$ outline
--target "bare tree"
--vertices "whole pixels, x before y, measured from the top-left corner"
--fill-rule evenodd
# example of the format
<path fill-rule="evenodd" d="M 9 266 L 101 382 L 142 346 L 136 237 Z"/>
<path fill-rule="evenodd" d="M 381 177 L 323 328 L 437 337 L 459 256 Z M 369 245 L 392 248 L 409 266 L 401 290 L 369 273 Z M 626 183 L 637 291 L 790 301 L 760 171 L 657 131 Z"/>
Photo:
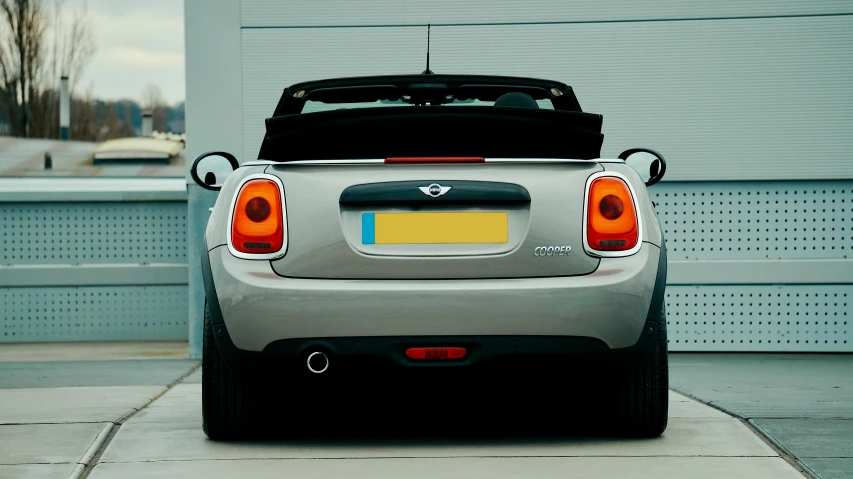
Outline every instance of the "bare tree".
<path fill-rule="evenodd" d="M 70 138 L 83 141 L 92 141 L 98 137 L 100 126 L 96 121 L 96 107 L 93 98 L 91 86 L 83 95 L 79 95 L 71 101 L 71 117 L 75 119 L 70 126 Z"/>
<path fill-rule="evenodd" d="M 42 76 L 37 83 L 46 94 L 42 95 L 44 101 L 38 105 L 33 105 L 33 116 L 30 135 L 49 138 L 57 138 L 58 134 L 60 77 L 65 76 L 69 77 L 69 94 L 74 96 L 83 73 L 94 55 L 95 47 L 86 3 L 68 15 L 63 14 L 65 0 L 53 0 L 51 11 L 52 17 L 49 31 L 50 45 L 46 58 L 46 67 Z M 72 125 L 77 122 L 91 120 L 91 111 L 87 117 L 79 108 L 72 110 Z M 92 135 L 79 135 L 86 129 L 85 124 L 83 128 L 72 128 L 71 139 L 87 139 Z M 91 91 L 88 91 L 87 101 L 91 104 Z M 78 119 L 77 114 L 85 115 Z"/>
<path fill-rule="evenodd" d="M 133 135 L 130 106 L 127 102 L 123 101 L 117 102 L 108 102 L 103 104 L 103 120 L 101 123 L 100 134 L 94 139 L 97 141 L 103 141 L 111 139 L 129 137 Z"/>
<path fill-rule="evenodd" d="M 57 72 L 62 76 L 68 76 L 70 81 L 69 90 L 74 92 L 86 68 L 94 55 L 96 50 L 93 36 L 91 30 L 91 23 L 88 16 L 88 8 L 86 3 L 72 13 L 69 24 L 62 15 L 63 7 L 65 0 L 54 0 L 53 14 L 54 12 L 53 45 L 51 59 L 51 70 L 54 74 L 51 78 L 54 85 L 58 85 L 58 77 Z"/>
<path fill-rule="evenodd" d="M 67 74 L 71 79 L 71 92 L 94 54 L 95 48 L 85 4 L 82 8 L 74 12 L 68 25 L 62 14 L 64 0 L 54 0 L 48 4 L 43 0 L 0 0 L 0 113 L 10 124 L 10 132 L 13 136 L 58 138 L 59 77 Z"/>
<path fill-rule="evenodd" d="M 166 104 L 161 89 L 153 83 L 148 83 L 144 90 L 143 89 L 141 107 L 152 112 L 153 127 L 153 131 L 166 132 L 167 118 Z"/>
<path fill-rule="evenodd" d="M 35 88 L 33 81 L 42 63 L 42 43 L 46 26 L 43 11 L 43 0 L 0 0 L 0 11 L 3 21 L 2 43 L 0 47 L 0 74 L 3 85 L 3 98 L 1 107 L 10 124 L 10 132 L 16 136 L 28 136 L 30 119 L 29 107 Z"/>

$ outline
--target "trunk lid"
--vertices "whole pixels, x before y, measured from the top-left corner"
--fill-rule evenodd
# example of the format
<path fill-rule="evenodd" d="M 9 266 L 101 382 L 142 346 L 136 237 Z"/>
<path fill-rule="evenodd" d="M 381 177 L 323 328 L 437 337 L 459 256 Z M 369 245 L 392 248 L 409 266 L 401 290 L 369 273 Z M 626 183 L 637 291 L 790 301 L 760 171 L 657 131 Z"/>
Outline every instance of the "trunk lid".
<path fill-rule="evenodd" d="M 441 279 L 520 278 L 583 275 L 595 271 L 600 260 L 585 255 L 582 247 L 584 190 L 587 177 L 603 168 L 596 162 L 569 163 L 460 164 L 328 165 L 285 164 L 270 166 L 266 172 L 279 176 L 284 186 L 287 212 L 288 249 L 284 258 L 270 262 L 277 274 L 288 277 L 334 279 Z M 551 255 L 534 255 L 539 247 L 553 247 Z"/>

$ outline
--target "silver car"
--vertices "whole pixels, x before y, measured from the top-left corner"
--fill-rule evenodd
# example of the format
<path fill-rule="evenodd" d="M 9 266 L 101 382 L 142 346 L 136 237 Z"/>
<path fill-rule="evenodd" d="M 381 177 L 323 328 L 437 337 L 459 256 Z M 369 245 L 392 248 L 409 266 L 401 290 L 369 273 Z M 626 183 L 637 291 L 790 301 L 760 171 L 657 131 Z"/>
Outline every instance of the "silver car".
<path fill-rule="evenodd" d="M 285 89 L 272 117 L 266 120 L 266 133 L 257 161 L 239 162 L 227 152 L 213 152 L 197 157 L 190 174 L 202 188 L 221 190 L 208 222 L 201 263 L 206 295 L 203 360 L 203 429 L 212 440 L 250 436 L 257 405 L 272 381 L 305 384 L 370 373 L 429 374 L 436 376 L 510 370 L 525 364 L 600 371 L 609 386 L 620 431 L 633 436 L 660 436 L 667 424 L 668 378 L 666 324 L 663 300 L 667 273 L 664 238 L 646 188 L 663 177 L 666 162 L 653 150 L 631 149 L 614 159 L 600 159 L 602 116 L 582 111 L 571 87 L 558 82 L 524 78 L 425 74 L 327 80 L 298 84 Z"/>

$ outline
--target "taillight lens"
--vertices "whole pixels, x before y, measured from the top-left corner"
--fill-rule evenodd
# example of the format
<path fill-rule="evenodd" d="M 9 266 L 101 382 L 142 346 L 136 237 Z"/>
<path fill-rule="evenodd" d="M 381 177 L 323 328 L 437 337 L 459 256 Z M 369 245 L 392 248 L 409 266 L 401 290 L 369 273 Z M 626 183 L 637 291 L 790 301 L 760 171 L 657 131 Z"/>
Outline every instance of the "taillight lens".
<path fill-rule="evenodd" d="M 627 184 L 621 178 L 604 176 L 594 179 L 590 185 L 587 201 L 587 243 L 592 249 L 607 251 L 623 251 L 633 249 L 638 244 L 638 222 L 633 200 Z"/>
<path fill-rule="evenodd" d="M 254 179 L 245 183 L 238 194 L 231 227 L 231 239 L 234 249 L 242 253 L 275 253 L 282 249 L 284 238 L 284 232 L 281 195 L 278 184 L 270 179 Z"/>

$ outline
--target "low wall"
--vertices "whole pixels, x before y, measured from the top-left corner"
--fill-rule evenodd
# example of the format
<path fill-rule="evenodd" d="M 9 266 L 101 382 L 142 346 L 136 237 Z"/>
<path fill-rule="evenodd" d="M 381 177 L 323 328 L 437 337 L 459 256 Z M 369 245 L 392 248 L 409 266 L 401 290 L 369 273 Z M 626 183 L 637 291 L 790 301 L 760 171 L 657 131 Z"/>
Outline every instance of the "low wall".
<path fill-rule="evenodd" d="M 669 270 L 666 300 L 671 351 L 853 351 L 850 323 L 853 318 L 853 181 L 729 182 L 664 182 L 649 189 L 666 236 Z M 4 178 L 0 180 L 0 229 L 3 241 L 0 263 L 0 296 L 2 300 L 0 342 L 184 339 L 188 338 L 188 254 L 187 193 L 184 179 L 26 179 Z"/>

